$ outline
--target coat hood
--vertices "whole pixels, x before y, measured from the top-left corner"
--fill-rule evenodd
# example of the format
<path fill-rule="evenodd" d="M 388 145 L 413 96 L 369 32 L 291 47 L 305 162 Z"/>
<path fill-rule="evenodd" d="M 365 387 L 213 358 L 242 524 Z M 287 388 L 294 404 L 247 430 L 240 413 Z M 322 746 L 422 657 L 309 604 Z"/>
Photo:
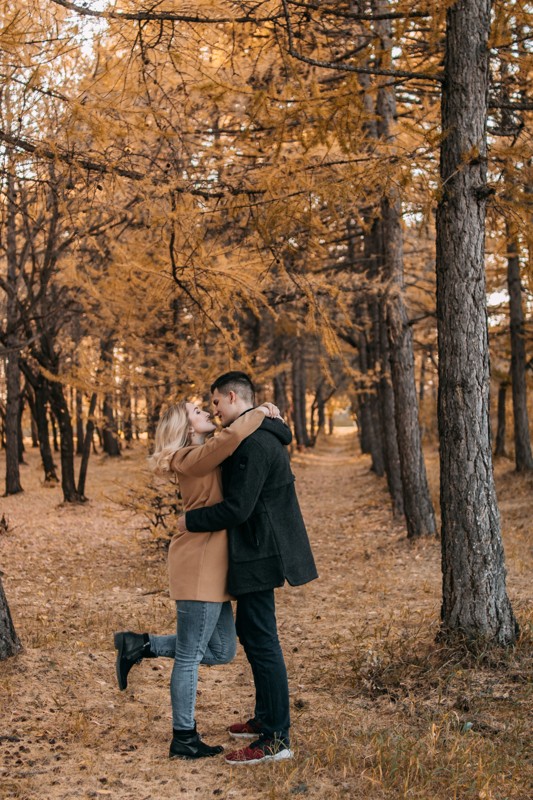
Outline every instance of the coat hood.
<path fill-rule="evenodd" d="M 272 434 L 284 445 L 289 445 L 292 440 L 292 434 L 289 427 L 278 419 L 273 419 L 266 416 L 258 430 L 267 431 Z"/>

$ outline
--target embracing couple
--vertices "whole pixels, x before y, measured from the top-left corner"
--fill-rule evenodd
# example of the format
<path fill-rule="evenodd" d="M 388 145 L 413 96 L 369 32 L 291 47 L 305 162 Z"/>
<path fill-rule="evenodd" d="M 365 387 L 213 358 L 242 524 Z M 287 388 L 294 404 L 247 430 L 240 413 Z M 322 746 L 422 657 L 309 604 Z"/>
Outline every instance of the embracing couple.
<path fill-rule="evenodd" d="M 219 377 L 211 387 L 213 407 L 224 429 L 216 436 L 207 438 L 216 428 L 209 413 L 190 401 L 170 406 L 159 422 L 151 464 L 156 472 L 177 474 L 185 511 L 168 551 L 170 595 L 177 603 L 177 635 L 122 632 L 115 634 L 117 679 L 121 690 L 126 688 L 129 669 L 144 658 L 167 657 L 174 659 L 170 685 L 173 723 L 170 757 L 193 759 L 218 755 L 225 748 L 204 743 L 196 730 L 195 711 L 199 664 L 216 665 L 230 662 L 236 653 L 236 634 L 251 666 L 255 687 L 255 707 L 252 719 L 230 725 L 227 730 L 234 738 L 252 738 L 250 745 L 224 755 L 229 764 L 249 764 L 291 758 L 289 697 L 287 673 L 277 631 L 274 590 L 284 584 L 303 585 L 318 576 L 297 498 L 287 450 L 292 435 L 272 403 L 254 407 L 254 386 L 244 372 L 229 372 Z M 235 622 L 230 600 L 237 599 Z"/>

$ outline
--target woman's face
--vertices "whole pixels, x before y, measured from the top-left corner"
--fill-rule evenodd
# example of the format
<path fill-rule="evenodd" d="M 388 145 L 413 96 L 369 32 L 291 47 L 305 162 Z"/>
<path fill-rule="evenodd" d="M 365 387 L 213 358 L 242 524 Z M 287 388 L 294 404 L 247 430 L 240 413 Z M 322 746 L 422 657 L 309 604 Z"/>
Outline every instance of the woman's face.
<path fill-rule="evenodd" d="M 209 412 L 201 409 L 200 406 L 193 403 L 187 402 L 186 405 L 188 416 L 191 426 L 195 433 L 200 434 L 205 434 L 210 433 L 216 429 L 216 425 L 212 421 Z"/>

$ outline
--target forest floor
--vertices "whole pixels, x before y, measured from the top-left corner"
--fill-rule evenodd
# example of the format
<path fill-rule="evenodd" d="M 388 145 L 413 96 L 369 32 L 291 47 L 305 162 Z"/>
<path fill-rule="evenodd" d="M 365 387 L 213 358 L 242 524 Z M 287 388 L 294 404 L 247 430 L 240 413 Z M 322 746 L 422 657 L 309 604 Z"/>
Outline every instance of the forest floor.
<path fill-rule="evenodd" d="M 147 660 L 131 670 L 128 689 L 121 694 L 115 684 L 114 630 L 172 632 L 175 611 L 167 596 L 166 554 L 142 528 L 143 521 L 116 502 L 128 491 L 146 482 L 144 450 L 140 443 L 117 460 L 95 455 L 89 466 L 87 505 L 63 506 L 60 489 L 43 487 L 37 452 L 29 450 L 22 472 L 23 494 L 0 499 L 0 520 L 4 514 L 8 529 L 0 528 L 0 558 L 4 587 L 24 650 L 0 665 L 0 795 L 3 800 L 67 800 L 110 797 L 114 800 L 224 799 L 277 800 L 301 796 L 310 800 L 406 798 L 425 800 L 529 800 L 533 797 L 531 755 L 532 583 L 531 523 L 533 476 L 516 475 L 509 460 L 498 461 L 496 468 L 508 572 L 508 590 L 523 633 L 513 652 L 470 657 L 435 643 L 440 605 L 440 546 L 436 539 L 409 542 L 402 526 L 392 521 L 385 484 L 369 471 L 369 459 L 358 454 L 353 431 L 342 430 L 319 441 L 315 450 L 293 456 L 297 487 L 321 577 L 305 587 L 281 589 L 277 594 L 279 628 L 290 677 L 294 760 L 232 769 L 220 757 L 198 762 L 168 760 L 171 725 L 168 685 L 171 661 Z M 254 703 L 251 673 L 241 650 L 230 666 L 201 669 L 197 713 L 198 727 L 207 742 L 235 748 L 224 726 L 249 717 Z M 435 503 L 438 495 L 437 457 L 428 451 L 428 467 Z"/>

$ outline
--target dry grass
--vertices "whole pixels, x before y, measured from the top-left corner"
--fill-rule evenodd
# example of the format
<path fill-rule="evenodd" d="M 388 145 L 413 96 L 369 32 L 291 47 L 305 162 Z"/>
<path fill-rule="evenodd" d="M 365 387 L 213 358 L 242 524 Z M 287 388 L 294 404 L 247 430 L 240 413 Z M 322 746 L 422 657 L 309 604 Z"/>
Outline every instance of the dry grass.
<path fill-rule="evenodd" d="M 435 644 L 440 595 L 439 544 L 433 540 L 409 544 L 402 528 L 391 521 L 385 486 L 368 472 L 368 459 L 355 455 L 352 435 L 340 434 L 320 442 L 315 452 L 294 456 L 298 488 L 322 577 L 310 585 L 278 592 L 278 618 L 290 677 L 295 760 L 252 768 L 229 768 L 220 758 L 198 763 L 167 760 L 170 718 L 168 691 L 170 661 L 148 661 L 133 669 L 127 692 L 117 692 L 114 675 L 113 630 L 128 628 L 164 632 L 172 630 L 175 614 L 166 594 L 166 559 L 136 518 L 115 503 L 126 487 L 141 483 L 143 456 L 141 449 L 128 453 L 118 462 L 99 457 L 90 464 L 88 506 L 66 507 L 60 504 L 60 490 L 41 487 L 38 457 L 31 451 L 22 476 L 26 494 L 1 500 L 0 514 L 9 524 L 0 528 L 0 557 L 4 583 L 24 652 L 0 665 L 0 796 L 8 800 L 111 798 L 115 800 L 166 800 L 170 798 L 332 799 L 416 798 L 420 800 L 528 800 L 531 796 L 531 667 L 532 663 L 531 554 L 528 540 L 533 490 L 532 477 L 514 475 L 510 461 L 497 464 L 509 577 L 509 591 L 523 631 L 515 651 L 497 656 L 481 652 L 477 658 Z M 223 727 L 251 712 L 253 693 L 250 671 L 241 652 L 231 666 L 201 670 L 197 719 L 206 741 L 231 746 Z M 438 492 L 436 454 L 427 454 L 432 490 Z"/>

